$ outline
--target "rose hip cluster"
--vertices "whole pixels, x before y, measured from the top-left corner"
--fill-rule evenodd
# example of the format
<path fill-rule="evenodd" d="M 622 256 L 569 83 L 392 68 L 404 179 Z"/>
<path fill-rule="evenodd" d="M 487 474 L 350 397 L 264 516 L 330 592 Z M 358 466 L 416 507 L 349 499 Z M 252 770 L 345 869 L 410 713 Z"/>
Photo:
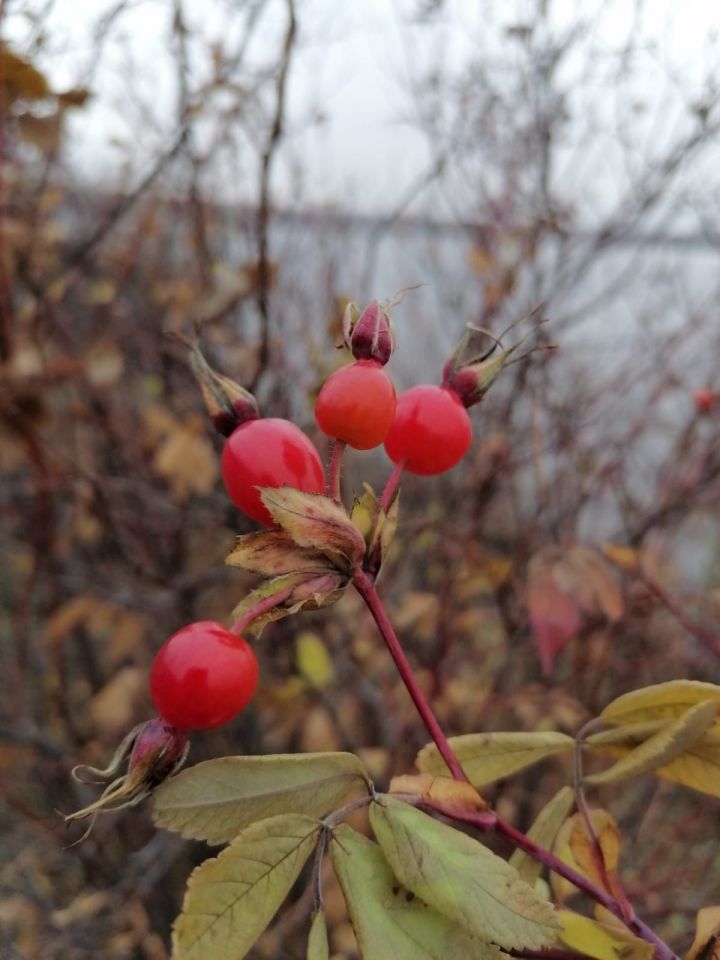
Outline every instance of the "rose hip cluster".
<path fill-rule="evenodd" d="M 356 359 L 333 373 L 322 386 L 315 407 L 316 422 L 324 435 L 358 450 L 369 450 L 383 443 L 390 459 L 408 472 L 425 476 L 439 474 L 456 465 L 470 446 L 472 428 L 462 397 L 447 377 L 442 386 L 429 385 L 415 386 L 397 398 L 395 388 L 384 368 L 393 353 L 394 339 L 387 309 L 376 300 L 359 313 L 351 306 L 346 312 L 344 323 L 345 342 Z M 268 527 L 274 522 L 260 497 L 259 488 L 291 487 L 304 492 L 322 494 L 325 490 L 325 474 L 320 456 L 310 439 L 292 422 L 278 418 L 260 418 L 254 398 L 235 383 L 211 369 L 197 349 L 193 352 L 195 369 L 216 428 L 227 438 L 222 455 L 222 475 L 229 497 L 244 514 Z M 204 621 L 188 625 L 169 638 L 156 655 L 150 674 L 151 697 L 160 716 L 173 727 L 184 731 L 213 728 L 227 722 L 240 713 L 252 697 L 258 680 L 258 661 L 246 640 L 216 622 Z"/>
<path fill-rule="evenodd" d="M 343 325 L 345 343 L 356 359 L 328 376 L 317 397 L 314 416 L 321 431 L 333 440 L 359 450 L 369 450 L 383 444 L 390 459 L 403 470 L 425 476 L 441 474 L 456 465 L 469 449 L 473 430 L 465 407 L 478 401 L 490 383 L 455 355 L 445 367 L 443 385 L 416 385 L 397 398 L 394 386 L 384 368 L 394 349 L 394 338 L 387 307 L 374 300 L 360 314 L 352 304 L 346 309 Z M 322 461 L 312 441 L 292 422 L 278 418 L 261 418 L 254 398 L 231 380 L 211 369 L 196 346 L 192 360 L 216 429 L 227 438 L 222 455 L 222 475 L 229 497 L 245 515 L 269 527 L 273 521 L 260 496 L 259 488 L 291 487 L 309 493 L 323 494 L 326 482 Z M 247 640 L 215 622 L 203 621 L 186 626 L 167 640 L 153 661 L 150 679 L 151 695 L 160 716 L 173 727 L 185 731 L 217 727 L 238 715 L 251 699 L 258 680 L 258 664 Z"/>
<path fill-rule="evenodd" d="M 291 488 L 308 494 L 326 495 L 339 502 L 339 465 L 344 445 L 365 451 L 383 445 L 395 467 L 380 502 L 389 501 L 403 471 L 426 476 L 441 474 L 456 465 L 469 449 L 473 430 L 466 409 L 481 400 L 517 346 L 496 353 L 497 342 L 486 352 L 487 333 L 470 327 L 443 369 L 442 385 L 416 385 L 397 398 L 395 388 L 384 368 L 395 349 L 388 305 L 373 301 L 361 312 L 351 304 L 344 313 L 344 343 L 355 359 L 328 377 L 318 395 L 314 413 L 319 428 L 333 443 L 328 485 L 322 461 L 312 441 L 292 422 L 278 418 L 261 418 L 255 399 L 249 392 L 208 365 L 196 341 L 190 342 L 194 370 L 215 429 L 227 439 L 222 454 L 222 475 L 229 497 L 246 516 L 270 528 L 274 521 L 261 496 L 261 488 Z M 190 623 L 170 637 L 155 655 L 150 674 L 150 692 L 159 717 L 138 726 L 123 739 L 107 769 L 76 768 L 76 778 L 108 783 L 101 797 L 89 806 L 66 817 L 70 821 L 137 804 L 185 762 L 189 731 L 215 728 L 233 719 L 249 704 L 257 686 L 259 670 L 255 653 L 241 633 L 259 614 L 255 607 L 229 629 L 213 620 Z M 371 570 L 378 557 L 369 552 L 363 560 Z M 117 777 L 121 765 L 127 764 L 127 774 Z M 476 349 L 477 334 L 482 334 L 481 349 Z"/>

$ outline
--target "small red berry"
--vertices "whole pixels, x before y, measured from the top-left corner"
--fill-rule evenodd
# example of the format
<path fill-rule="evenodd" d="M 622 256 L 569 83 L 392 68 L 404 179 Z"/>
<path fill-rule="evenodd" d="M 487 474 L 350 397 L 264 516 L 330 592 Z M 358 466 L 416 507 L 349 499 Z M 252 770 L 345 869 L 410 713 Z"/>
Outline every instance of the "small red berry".
<path fill-rule="evenodd" d="M 707 388 L 697 389 L 693 394 L 693 399 L 697 411 L 702 414 L 711 412 L 719 397 L 711 390 Z"/>
<path fill-rule="evenodd" d="M 315 415 L 317 424 L 326 435 L 343 441 L 355 449 L 364 450 L 374 448 L 383 442 L 392 424 L 396 403 L 396 395 L 394 386 L 379 362 L 372 360 L 360 360 L 336 370 L 324 383 L 316 400 Z"/>
<path fill-rule="evenodd" d="M 385 441 L 385 448 L 389 458 L 396 463 L 405 460 L 405 470 L 420 475 L 435 475 L 445 472 L 457 464 L 467 451 L 471 441 L 472 431 L 470 419 L 459 397 L 452 390 L 432 385 L 422 385 L 410 389 L 398 398 L 394 421 Z"/>
<path fill-rule="evenodd" d="M 323 466 L 316 448 L 310 440 L 296 425 L 284 419 L 268 418 L 249 421 L 238 427 L 227 440 L 222 455 L 222 476 L 229 496 L 242 512 L 261 523 L 270 526 L 275 522 L 261 500 L 258 487 L 276 488 L 286 486 L 310 493 L 324 493 L 325 485 Z"/>
<path fill-rule="evenodd" d="M 200 621 L 188 625 L 169 638 L 155 655 L 150 674 L 150 690 L 155 707 L 162 718 L 174 727 L 182 731 L 213 728 L 228 722 L 246 706 L 255 691 L 258 679 L 258 664 L 253 650 L 245 640 L 214 621 Z"/>

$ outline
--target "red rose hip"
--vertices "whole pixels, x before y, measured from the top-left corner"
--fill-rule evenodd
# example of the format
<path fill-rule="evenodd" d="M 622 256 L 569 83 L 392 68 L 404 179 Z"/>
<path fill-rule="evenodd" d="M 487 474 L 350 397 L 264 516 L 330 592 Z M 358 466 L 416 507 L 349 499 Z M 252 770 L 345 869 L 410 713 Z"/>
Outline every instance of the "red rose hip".
<path fill-rule="evenodd" d="M 311 441 L 295 424 L 283 419 L 268 418 L 249 421 L 238 427 L 227 440 L 223 451 L 221 466 L 223 479 L 229 496 L 242 512 L 261 523 L 269 526 L 273 525 L 273 519 L 261 500 L 258 487 L 276 488 L 286 486 L 310 493 L 323 493 L 325 488 L 324 470 L 319 454 Z"/>
<path fill-rule="evenodd" d="M 174 727 L 183 731 L 214 728 L 227 722 L 240 713 L 251 699 L 258 681 L 258 664 L 253 650 L 243 638 L 229 631 L 220 624 L 212 621 L 199 621 L 183 628 L 168 639 L 155 656 L 150 673 L 150 692 L 159 715 Z"/>
<path fill-rule="evenodd" d="M 468 414 L 460 399 L 452 390 L 434 385 L 422 385 L 410 389 L 399 397 L 392 426 L 385 440 L 385 448 L 390 459 L 397 463 L 404 460 L 406 471 L 420 475 L 434 475 L 442 473 L 456 465 L 468 450 L 472 436 L 472 428 Z"/>
<path fill-rule="evenodd" d="M 374 448 L 383 442 L 392 424 L 396 403 L 395 388 L 379 362 L 372 360 L 360 360 L 336 370 L 324 383 L 317 398 L 315 409 L 315 418 L 319 427 L 327 436 L 343 441 L 355 449 L 364 450 Z"/>

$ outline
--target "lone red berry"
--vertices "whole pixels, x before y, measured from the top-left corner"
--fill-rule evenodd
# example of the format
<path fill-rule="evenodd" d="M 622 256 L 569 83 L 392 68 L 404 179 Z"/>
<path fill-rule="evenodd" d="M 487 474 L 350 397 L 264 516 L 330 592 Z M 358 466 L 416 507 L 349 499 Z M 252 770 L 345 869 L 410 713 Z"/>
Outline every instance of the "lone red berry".
<path fill-rule="evenodd" d="M 228 494 L 234 503 L 247 515 L 265 525 L 273 525 L 272 517 L 262 502 L 257 487 L 279 487 L 286 486 L 312 493 L 323 493 L 325 486 L 324 470 L 318 452 L 308 437 L 296 426 L 288 420 L 269 418 L 250 421 L 238 427 L 227 440 L 222 455 L 222 474 Z"/>
<path fill-rule="evenodd" d="M 315 408 L 316 423 L 326 435 L 343 441 L 355 449 L 364 450 L 374 448 L 383 442 L 392 423 L 396 405 L 395 388 L 379 362 L 372 360 L 360 360 L 339 369 L 326 380 L 319 393 Z"/>
<path fill-rule="evenodd" d="M 396 463 L 405 460 L 405 468 L 410 472 L 421 475 L 436 475 L 444 472 L 457 464 L 467 451 L 471 441 L 472 429 L 469 417 L 459 397 L 451 390 L 439 386 L 421 385 L 410 389 L 398 399 L 394 421 L 384 443 L 388 457 Z"/>
<path fill-rule="evenodd" d="M 237 715 L 249 702 L 256 688 L 258 677 L 258 664 L 253 650 L 243 638 L 230 632 L 220 624 L 212 621 L 200 621 L 186 626 L 169 638 L 158 652 L 153 662 L 150 675 L 150 690 L 155 707 L 162 718 L 180 730 L 208 729 L 222 725 Z"/>
<path fill-rule="evenodd" d="M 711 412 L 717 400 L 720 399 L 713 391 L 707 388 L 702 388 L 697 390 L 693 394 L 693 398 L 697 412 L 703 414 Z"/>

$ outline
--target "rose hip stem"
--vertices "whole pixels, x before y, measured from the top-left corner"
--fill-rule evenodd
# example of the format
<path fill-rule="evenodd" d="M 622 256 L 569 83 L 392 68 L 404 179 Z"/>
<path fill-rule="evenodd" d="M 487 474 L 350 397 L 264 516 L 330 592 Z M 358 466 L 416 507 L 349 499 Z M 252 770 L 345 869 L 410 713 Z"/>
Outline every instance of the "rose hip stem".
<path fill-rule="evenodd" d="M 405 467 L 405 459 L 396 462 L 389 476 L 379 502 L 380 507 L 386 514 L 402 478 Z"/>
<path fill-rule="evenodd" d="M 292 592 L 292 588 L 287 588 L 260 601 L 255 605 L 249 609 L 236 621 L 228 628 L 232 632 L 240 635 L 253 621 L 284 602 L 288 598 Z"/>
<path fill-rule="evenodd" d="M 440 726 L 422 691 L 419 686 L 392 625 L 389 620 L 376 591 L 373 579 L 364 571 L 360 569 L 353 573 L 353 582 L 369 609 L 373 617 L 418 712 L 444 761 L 455 779 L 467 781 L 468 779 L 457 759 L 454 755 Z"/>
<path fill-rule="evenodd" d="M 327 487 L 328 496 L 333 499 L 336 503 L 341 503 L 341 480 L 342 460 L 346 445 L 344 441 L 333 439 L 330 445 L 330 454 Z"/>
<path fill-rule="evenodd" d="M 653 946 L 656 960 L 679 960 L 676 954 L 642 921 L 633 914 L 629 916 L 618 900 L 582 874 L 570 867 L 554 854 L 538 845 L 529 837 L 493 813 L 481 813 L 445 808 L 435 803 L 421 803 L 424 808 L 486 831 L 490 829 L 503 836 L 549 869 L 568 880 L 612 913 L 635 935 Z M 420 716 L 445 763 L 456 780 L 469 781 L 446 738 L 414 675 L 397 636 L 377 593 L 373 578 L 362 569 L 353 572 L 353 582 L 371 613 Z"/>

